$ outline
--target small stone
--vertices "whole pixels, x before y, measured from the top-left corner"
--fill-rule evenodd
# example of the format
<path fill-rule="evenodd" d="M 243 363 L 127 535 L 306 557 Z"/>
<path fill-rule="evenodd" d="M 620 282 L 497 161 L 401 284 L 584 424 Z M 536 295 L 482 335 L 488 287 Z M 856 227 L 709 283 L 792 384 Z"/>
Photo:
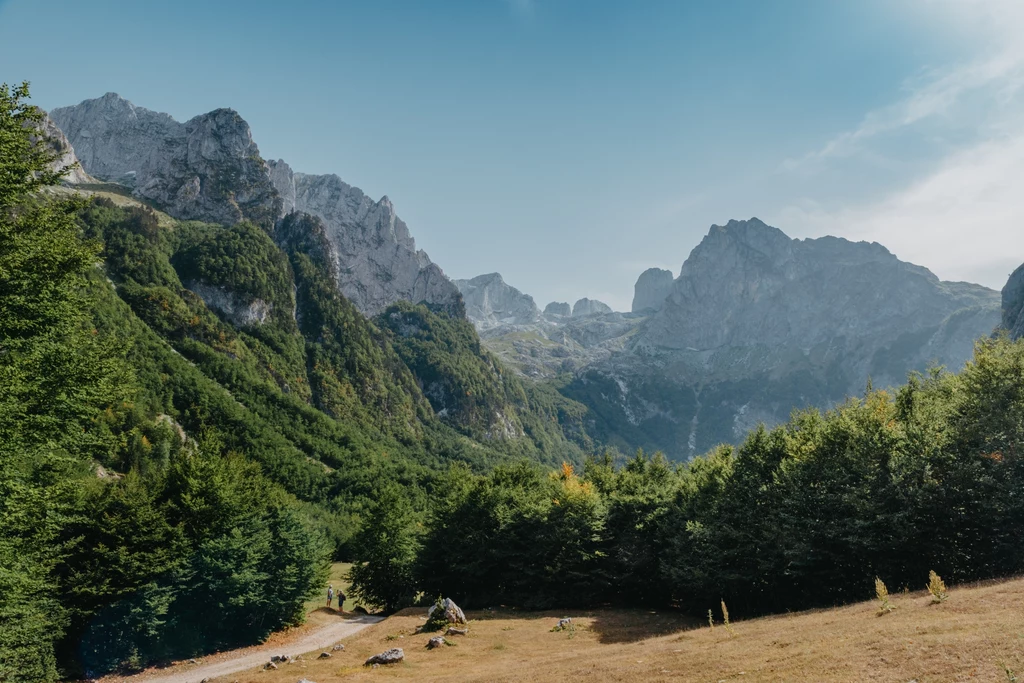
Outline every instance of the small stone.
<path fill-rule="evenodd" d="M 343 651 L 345 648 L 344 644 L 337 644 L 333 646 L 332 651 Z"/>
<path fill-rule="evenodd" d="M 380 665 L 375 663 L 375 664 L 372 665 L 372 669 L 378 669 Z"/>
<path fill-rule="evenodd" d="M 468 635 L 468 628 L 457 628 L 453 626 L 449 626 L 445 634 L 446 636 L 463 635 Z"/>
<path fill-rule="evenodd" d="M 323 659 L 330 658 L 332 655 L 328 652 L 321 652 L 318 658 L 319 659 Z"/>
<path fill-rule="evenodd" d="M 558 631 L 569 629 L 572 625 L 572 618 L 564 618 L 560 619 L 553 630 Z"/>
<path fill-rule="evenodd" d="M 272 661 L 267 663 L 263 666 L 264 670 L 277 670 L 278 668 L 277 664 Z"/>
<path fill-rule="evenodd" d="M 364 665 L 391 664 L 400 662 L 404 660 L 404 651 L 400 648 L 392 648 L 367 659 Z"/>
<path fill-rule="evenodd" d="M 430 638 L 426 646 L 429 649 L 433 649 L 444 646 L 446 644 L 446 640 L 440 636 Z"/>

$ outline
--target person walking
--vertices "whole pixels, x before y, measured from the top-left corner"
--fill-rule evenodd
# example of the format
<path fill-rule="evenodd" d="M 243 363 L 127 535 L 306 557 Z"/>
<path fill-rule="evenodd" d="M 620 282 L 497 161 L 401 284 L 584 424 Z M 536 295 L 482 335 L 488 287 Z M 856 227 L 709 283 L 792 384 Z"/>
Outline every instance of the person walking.
<path fill-rule="evenodd" d="M 333 584 L 330 584 L 327 593 L 327 607 L 330 608 L 334 597 L 334 593 Z"/>

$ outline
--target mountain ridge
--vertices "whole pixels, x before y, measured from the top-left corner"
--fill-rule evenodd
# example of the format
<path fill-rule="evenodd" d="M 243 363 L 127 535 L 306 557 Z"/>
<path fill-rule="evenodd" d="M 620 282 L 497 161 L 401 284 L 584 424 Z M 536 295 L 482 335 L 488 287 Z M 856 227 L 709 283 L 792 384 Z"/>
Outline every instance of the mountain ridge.
<path fill-rule="evenodd" d="M 233 109 L 217 109 L 180 123 L 167 114 L 140 107 L 112 92 L 101 97 L 51 111 L 50 116 L 75 149 L 84 170 L 100 180 L 124 184 L 135 195 L 181 220 L 201 220 L 229 225 L 247 219 L 271 231 L 277 221 L 296 209 L 324 219 L 337 267 L 339 289 L 366 315 L 375 315 L 391 304 L 404 299 L 434 305 L 458 315 L 462 314 L 461 299 L 455 286 L 422 250 L 418 250 L 406 224 L 399 218 L 387 196 L 376 202 L 334 174 L 319 176 L 296 173 L 283 161 L 267 162 L 262 158 L 246 121 Z"/>

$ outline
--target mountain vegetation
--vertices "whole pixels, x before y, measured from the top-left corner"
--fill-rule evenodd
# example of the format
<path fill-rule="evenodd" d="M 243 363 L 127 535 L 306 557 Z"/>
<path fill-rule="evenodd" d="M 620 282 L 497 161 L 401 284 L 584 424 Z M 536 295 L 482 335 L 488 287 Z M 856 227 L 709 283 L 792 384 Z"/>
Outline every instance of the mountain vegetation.
<path fill-rule="evenodd" d="M 385 491 L 397 490 L 410 510 L 422 513 L 438 476 L 453 462 L 479 473 L 523 455 L 545 462 L 582 461 L 583 449 L 561 431 L 559 416 L 577 414 L 581 408 L 554 392 L 527 390 L 482 351 L 472 329 L 439 312 L 420 311 L 430 322 L 432 351 L 416 362 L 387 326 L 368 319 L 337 291 L 336 270 L 321 220 L 293 213 L 270 228 L 243 220 L 229 226 L 173 219 L 137 202 L 84 197 L 58 186 L 57 151 L 37 142 L 43 114 L 29 104 L 24 86 L 0 91 L 0 386 L 0 680 L 46 681 L 62 676 L 93 675 L 252 642 L 302 618 L 305 599 L 321 583 L 330 557 L 351 557 L 353 535 Z M 421 375 L 473 396 L 470 409 L 451 421 L 437 414 L 422 389 Z M 512 415 L 518 430 L 499 438 L 489 432 L 491 415 Z M 576 426 L 573 438 L 588 443 Z"/>
<path fill-rule="evenodd" d="M 546 384 L 524 380 L 484 348 L 459 299 L 430 304 L 397 301 L 367 313 L 343 294 L 337 231 L 349 223 L 294 211 L 272 221 L 264 209 L 228 212 L 229 224 L 172 218 L 109 184 L 80 193 L 59 184 L 68 152 L 40 142 L 43 114 L 28 103 L 28 87 L 1 87 L 0 104 L 0 681 L 43 681 L 99 675 L 258 641 L 302 619 L 307 598 L 323 585 L 330 559 L 353 560 L 353 594 L 369 605 L 391 610 L 442 594 L 474 608 L 496 604 L 533 608 L 628 603 L 675 607 L 701 616 L 724 599 L 738 617 L 862 599 L 878 577 L 892 588 L 923 585 L 932 570 L 952 583 L 1021 572 L 1024 559 L 1016 534 L 1024 519 L 1020 449 L 1024 417 L 1024 341 L 982 339 L 962 373 L 920 372 L 895 391 L 869 391 L 827 412 L 804 410 L 774 429 L 756 428 L 737 446 L 719 446 L 683 465 L 641 451 L 626 461 L 614 450 L 597 457 L 603 417 Z M 245 177 L 257 179 L 271 209 L 281 200 L 262 175 L 267 166 L 256 154 L 245 157 Z M 204 201 L 232 197 L 229 164 Z M 391 202 L 362 200 L 368 212 L 392 219 Z M 236 134 L 240 119 L 223 109 L 216 120 Z"/>
<path fill-rule="evenodd" d="M 774 429 L 757 428 L 738 446 L 721 446 L 681 466 L 641 452 L 618 468 L 609 456 L 589 459 L 579 474 L 569 463 L 550 473 L 531 463 L 502 464 L 485 476 L 454 467 L 432 502 L 424 528 L 396 530 L 419 547 L 403 594 L 446 595 L 473 609 L 498 604 L 537 608 L 629 604 L 675 607 L 700 617 L 724 599 L 735 617 L 847 603 L 870 596 L 876 577 L 895 588 L 924 586 L 932 570 L 955 584 L 1024 571 L 1018 532 L 1024 522 L 1024 467 L 1019 453 L 1024 435 L 1024 343 L 1000 338 L 978 341 L 972 361 L 958 374 L 938 370 L 914 376 L 895 392 L 872 390 L 828 412 L 804 410 Z M 378 580 L 382 574 L 370 570 L 356 576 L 357 590 Z M 373 565 L 378 549 L 363 556 Z"/>

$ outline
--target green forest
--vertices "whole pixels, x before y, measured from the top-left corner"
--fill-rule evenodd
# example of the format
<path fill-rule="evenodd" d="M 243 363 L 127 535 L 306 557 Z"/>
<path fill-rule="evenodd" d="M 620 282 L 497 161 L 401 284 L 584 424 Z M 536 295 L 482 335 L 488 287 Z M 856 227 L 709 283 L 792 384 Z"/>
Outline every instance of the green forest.
<path fill-rule="evenodd" d="M 454 465 L 422 524 L 393 497 L 383 498 L 357 539 L 368 564 L 356 577 L 360 596 L 395 609 L 417 594 L 449 596 L 472 609 L 499 604 L 541 608 L 612 604 L 674 607 L 700 617 L 724 599 L 737 617 L 841 604 L 870 597 L 876 576 L 895 588 L 922 589 L 931 570 L 956 583 L 1020 573 L 1024 568 L 1020 531 L 1024 526 L 1024 463 L 1019 452 L 1024 434 L 1024 343 L 1001 338 L 978 341 L 973 360 L 959 374 L 941 371 L 914 376 L 895 392 L 871 390 L 824 414 L 814 410 L 796 413 L 786 425 L 753 431 L 739 446 L 722 446 L 683 465 L 673 465 L 662 456 L 638 453 L 619 468 L 609 455 L 589 458 L 580 472 L 568 463 L 554 472 L 530 463 L 502 464 L 484 476 Z M 404 572 L 382 572 L 386 565 L 405 566 Z"/>
<path fill-rule="evenodd" d="M 353 560 L 353 592 L 366 606 L 392 610 L 445 595 L 470 608 L 501 604 L 530 608 L 642 603 L 703 614 L 724 598 L 738 617 L 835 604 L 869 597 L 876 576 L 891 586 L 923 587 L 931 570 L 956 583 L 1024 570 L 1019 532 L 1024 522 L 1024 470 L 1017 452 L 1024 428 L 1024 343 L 1001 338 L 979 340 L 973 361 L 961 371 L 914 375 L 897 390 L 872 390 L 829 412 L 800 411 L 787 423 L 682 464 L 640 452 L 627 459 L 594 440 L 592 414 L 551 386 L 522 379 L 485 349 L 470 322 L 447 312 L 401 301 L 369 320 L 339 292 L 324 225 L 311 215 L 292 213 L 272 226 L 242 222 L 232 226 L 177 221 L 139 202 L 81 196 L 60 185 L 56 152 L 37 135 L 43 118 L 25 85 L 0 89 L 0 681 L 49 681 L 129 670 L 255 642 L 304 618 L 304 601 L 322 587 L 331 560 Z"/>

